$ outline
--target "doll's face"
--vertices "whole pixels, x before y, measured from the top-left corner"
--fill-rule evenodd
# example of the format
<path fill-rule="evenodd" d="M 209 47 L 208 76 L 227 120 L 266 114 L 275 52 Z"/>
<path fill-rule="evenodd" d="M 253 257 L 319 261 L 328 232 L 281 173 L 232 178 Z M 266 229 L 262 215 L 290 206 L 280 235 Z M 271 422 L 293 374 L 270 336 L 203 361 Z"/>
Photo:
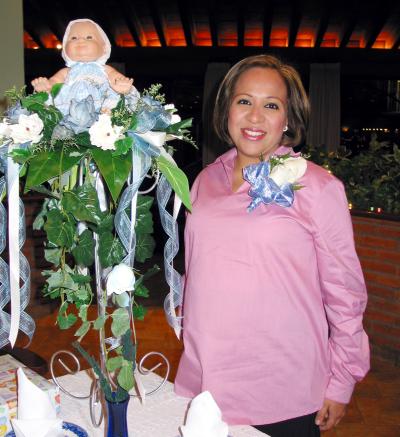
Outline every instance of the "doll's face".
<path fill-rule="evenodd" d="M 90 62 L 99 59 L 104 53 L 104 42 L 95 25 L 90 22 L 80 22 L 72 25 L 69 34 L 65 48 L 65 52 L 71 60 L 79 62 Z"/>

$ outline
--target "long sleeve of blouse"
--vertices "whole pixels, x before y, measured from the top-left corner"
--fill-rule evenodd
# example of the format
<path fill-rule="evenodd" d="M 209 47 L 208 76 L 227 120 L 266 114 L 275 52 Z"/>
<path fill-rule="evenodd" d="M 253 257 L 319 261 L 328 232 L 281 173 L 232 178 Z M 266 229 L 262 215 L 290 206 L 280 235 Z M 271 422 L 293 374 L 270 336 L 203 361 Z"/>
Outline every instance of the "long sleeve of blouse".
<path fill-rule="evenodd" d="M 362 327 L 362 319 L 367 300 L 367 295 L 362 272 L 355 250 L 351 220 L 347 205 L 347 200 L 341 183 L 335 179 L 324 186 L 311 214 L 315 227 L 315 243 L 322 296 L 330 331 L 329 338 L 330 370 L 331 374 L 325 395 L 329 399 L 344 403 L 349 402 L 355 382 L 361 379 L 367 372 L 369 368 L 369 352 L 368 339 Z"/>

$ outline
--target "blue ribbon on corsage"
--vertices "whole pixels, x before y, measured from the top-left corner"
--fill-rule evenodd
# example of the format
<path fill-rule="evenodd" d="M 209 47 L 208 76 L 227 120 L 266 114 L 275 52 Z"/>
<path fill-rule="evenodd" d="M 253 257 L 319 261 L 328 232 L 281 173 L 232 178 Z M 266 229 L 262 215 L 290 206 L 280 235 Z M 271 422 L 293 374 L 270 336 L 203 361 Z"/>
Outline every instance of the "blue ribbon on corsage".
<path fill-rule="evenodd" d="M 270 161 L 262 161 L 262 162 L 248 166 L 243 169 L 243 177 L 251 186 L 251 187 L 248 193 L 253 200 L 251 202 L 247 208 L 248 213 L 252 211 L 261 203 L 263 203 L 267 205 L 273 203 L 283 207 L 289 207 L 293 204 L 294 198 L 294 193 L 292 183 L 286 183 L 279 187 L 274 180 L 269 177 L 271 169 Z"/>

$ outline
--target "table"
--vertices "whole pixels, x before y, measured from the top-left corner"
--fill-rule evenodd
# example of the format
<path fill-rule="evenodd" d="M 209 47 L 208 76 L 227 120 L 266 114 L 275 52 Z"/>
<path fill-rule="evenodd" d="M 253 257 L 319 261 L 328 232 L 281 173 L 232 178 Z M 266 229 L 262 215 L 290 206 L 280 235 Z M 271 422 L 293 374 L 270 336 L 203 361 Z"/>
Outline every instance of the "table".
<path fill-rule="evenodd" d="M 132 433 L 132 437 L 176 437 L 180 436 L 179 428 L 184 422 L 185 415 L 190 399 L 177 396 L 174 392 L 172 383 L 166 382 L 159 392 L 147 398 L 143 406 L 137 398 L 131 398 L 128 408 L 128 427 Z M 96 429 L 92 425 L 90 417 L 88 400 L 76 400 L 61 392 L 61 416 L 63 420 L 78 424 L 86 430 L 90 437 L 105 437 L 104 420 L 100 427 Z M 88 394 L 90 390 L 91 378 L 85 370 L 73 375 L 65 375 L 58 379 L 62 386 L 76 394 Z M 232 437 L 269 437 L 250 426 L 231 426 L 229 432 Z M 156 385 L 161 378 L 153 373 L 143 377 L 145 387 Z"/>

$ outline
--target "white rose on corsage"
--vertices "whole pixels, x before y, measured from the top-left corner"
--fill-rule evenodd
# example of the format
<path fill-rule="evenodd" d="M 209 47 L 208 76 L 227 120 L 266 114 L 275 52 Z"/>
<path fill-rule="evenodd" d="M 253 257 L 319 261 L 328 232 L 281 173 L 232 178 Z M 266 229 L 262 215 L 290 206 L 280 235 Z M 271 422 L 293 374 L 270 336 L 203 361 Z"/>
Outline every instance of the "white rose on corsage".
<path fill-rule="evenodd" d="M 132 268 L 122 262 L 121 264 L 114 266 L 112 270 L 108 275 L 106 285 L 107 297 L 114 293 L 118 295 L 128 291 L 133 291 L 135 286 L 135 278 L 134 273 Z"/>
<path fill-rule="evenodd" d="M 174 104 L 168 104 L 164 106 L 164 108 L 165 110 L 171 113 L 171 124 L 173 124 L 177 123 L 181 121 L 181 117 L 177 114 L 174 113 L 177 111 Z"/>
<path fill-rule="evenodd" d="M 0 123 L 0 138 L 9 137 L 11 133 L 10 124 L 6 123 L 8 122 L 6 121 Z"/>
<path fill-rule="evenodd" d="M 123 138 L 122 132 L 124 128 L 122 126 L 114 125 L 113 127 L 110 115 L 106 114 L 101 114 L 96 122 L 89 128 L 90 140 L 93 145 L 99 147 L 104 150 L 115 150 L 115 142 L 119 139 Z"/>
<path fill-rule="evenodd" d="M 19 144 L 23 144 L 29 142 L 34 144 L 39 142 L 42 137 L 42 131 L 44 126 L 43 122 L 37 114 L 33 114 L 29 115 L 21 114 L 18 119 L 18 124 L 9 125 L 9 135 L 12 139 L 14 143 Z"/>
<path fill-rule="evenodd" d="M 280 187 L 286 183 L 293 184 L 303 176 L 306 171 L 307 167 L 307 162 L 304 158 L 300 157 L 288 157 L 280 164 L 274 166 L 270 173 L 269 177 Z"/>

